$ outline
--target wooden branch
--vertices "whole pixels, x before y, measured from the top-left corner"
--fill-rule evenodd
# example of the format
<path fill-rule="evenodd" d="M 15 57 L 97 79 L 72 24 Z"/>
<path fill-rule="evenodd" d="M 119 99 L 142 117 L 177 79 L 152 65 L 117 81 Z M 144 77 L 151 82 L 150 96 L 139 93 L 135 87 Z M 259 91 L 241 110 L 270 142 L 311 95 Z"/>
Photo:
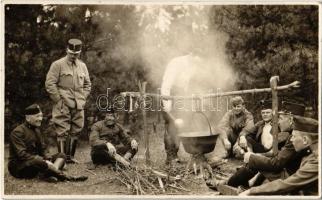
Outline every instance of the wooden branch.
<path fill-rule="evenodd" d="M 177 96 L 163 95 L 152 93 L 145 93 L 145 96 L 157 97 L 164 100 L 183 99 L 204 99 L 216 97 L 230 96 L 237 95 L 248 94 L 252 94 L 268 92 L 272 92 L 272 88 L 260 88 L 262 89 L 257 89 L 241 90 L 237 91 L 225 92 L 212 93 L 200 95 L 182 96 Z M 296 88 L 300 87 L 300 83 L 299 81 L 295 81 L 291 83 L 290 84 L 281 86 L 277 86 L 276 89 L 278 91 Z M 125 96 L 140 97 L 142 93 L 138 92 L 122 92 L 121 95 Z"/>
<path fill-rule="evenodd" d="M 149 141 L 149 134 L 147 130 L 147 126 L 146 111 L 145 112 L 146 104 L 145 100 L 146 96 L 146 86 L 147 82 L 143 82 L 142 85 L 140 81 L 139 83 L 139 86 L 141 102 L 143 106 L 142 105 L 141 111 L 142 109 L 143 123 L 144 140 L 145 148 L 144 154 L 145 156 L 145 160 L 147 164 L 150 164 L 150 158 Z"/>
<path fill-rule="evenodd" d="M 118 162 L 120 163 L 127 168 L 129 168 L 130 167 L 130 163 L 121 156 L 119 154 L 115 153 L 112 157 Z"/>
<path fill-rule="evenodd" d="M 278 131 L 279 133 L 278 126 L 278 98 L 277 93 L 278 95 L 277 88 L 277 84 L 279 80 L 279 77 L 277 76 L 272 76 L 270 80 L 270 84 L 272 92 L 272 126 L 273 144 L 273 153 L 275 156 L 278 152 Z"/>

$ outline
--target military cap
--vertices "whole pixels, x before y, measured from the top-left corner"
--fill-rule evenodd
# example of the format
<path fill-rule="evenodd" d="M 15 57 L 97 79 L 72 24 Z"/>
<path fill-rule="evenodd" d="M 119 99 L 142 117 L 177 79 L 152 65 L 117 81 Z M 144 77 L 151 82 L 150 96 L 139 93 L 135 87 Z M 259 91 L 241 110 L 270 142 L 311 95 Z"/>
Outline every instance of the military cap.
<path fill-rule="evenodd" d="M 314 134 L 318 134 L 318 121 L 314 119 L 306 117 L 298 116 L 293 116 L 294 124 L 293 130 L 295 130 L 308 133 Z"/>
<path fill-rule="evenodd" d="M 242 97 L 240 96 L 236 96 L 230 99 L 230 101 L 231 105 L 234 106 L 238 105 L 239 104 L 244 104 L 244 101 Z"/>
<path fill-rule="evenodd" d="M 305 111 L 305 106 L 302 104 L 285 101 L 282 101 L 281 104 L 281 108 L 279 113 L 282 114 L 289 114 L 303 116 Z"/>
<path fill-rule="evenodd" d="M 77 54 L 81 52 L 82 46 L 82 41 L 78 39 L 71 39 L 68 41 L 68 45 L 67 48 L 68 52 L 75 54 Z"/>
<path fill-rule="evenodd" d="M 41 111 L 41 110 L 38 104 L 33 104 L 31 105 L 26 108 L 25 107 L 24 114 L 27 115 L 34 115 L 42 112 Z"/>
<path fill-rule="evenodd" d="M 261 110 L 270 109 L 272 109 L 272 101 L 268 100 L 261 100 L 260 102 Z"/>

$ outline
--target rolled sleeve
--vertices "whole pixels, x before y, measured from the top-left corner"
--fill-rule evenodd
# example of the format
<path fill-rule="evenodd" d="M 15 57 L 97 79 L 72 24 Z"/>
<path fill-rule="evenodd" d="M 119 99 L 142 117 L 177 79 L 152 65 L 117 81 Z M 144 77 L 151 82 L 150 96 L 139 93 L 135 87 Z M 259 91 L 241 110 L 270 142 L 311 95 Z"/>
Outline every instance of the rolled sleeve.
<path fill-rule="evenodd" d="M 253 115 L 249 112 L 247 112 L 246 115 L 245 127 L 242 130 L 240 134 L 240 136 L 245 136 L 251 133 L 254 128 L 254 122 Z"/>

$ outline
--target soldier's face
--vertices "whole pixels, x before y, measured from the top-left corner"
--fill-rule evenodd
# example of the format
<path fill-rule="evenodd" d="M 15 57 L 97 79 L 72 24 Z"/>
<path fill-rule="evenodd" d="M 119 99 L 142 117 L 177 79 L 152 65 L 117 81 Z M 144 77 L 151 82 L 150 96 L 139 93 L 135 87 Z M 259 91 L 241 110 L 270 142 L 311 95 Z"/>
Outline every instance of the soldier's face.
<path fill-rule="evenodd" d="M 109 113 L 105 115 L 105 121 L 106 125 L 111 125 L 115 124 L 115 118 L 114 114 Z"/>
<path fill-rule="evenodd" d="M 233 112 L 236 114 L 240 114 L 244 109 L 245 108 L 243 104 L 237 104 L 237 105 L 233 107 Z"/>
<path fill-rule="evenodd" d="M 261 115 L 264 122 L 268 122 L 272 120 L 272 109 L 263 109 L 265 110 L 261 110 Z"/>
<path fill-rule="evenodd" d="M 304 149 L 309 146 L 310 142 L 309 143 L 309 138 L 299 131 L 293 130 L 292 133 L 291 141 L 295 149 L 295 151 L 299 152 L 300 151 Z"/>
<path fill-rule="evenodd" d="M 78 57 L 79 59 L 80 54 L 78 53 L 74 54 L 76 53 L 72 53 L 67 51 L 67 56 L 69 61 L 74 62 Z"/>
<path fill-rule="evenodd" d="M 278 124 L 281 131 L 284 132 L 290 131 L 292 128 L 292 117 L 288 115 L 286 115 L 280 114 L 279 117 Z"/>
<path fill-rule="evenodd" d="M 40 127 L 42 122 L 43 116 L 43 114 L 41 113 L 37 113 L 39 114 L 31 115 L 26 115 L 26 121 L 30 124 L 37 127 Z"/>

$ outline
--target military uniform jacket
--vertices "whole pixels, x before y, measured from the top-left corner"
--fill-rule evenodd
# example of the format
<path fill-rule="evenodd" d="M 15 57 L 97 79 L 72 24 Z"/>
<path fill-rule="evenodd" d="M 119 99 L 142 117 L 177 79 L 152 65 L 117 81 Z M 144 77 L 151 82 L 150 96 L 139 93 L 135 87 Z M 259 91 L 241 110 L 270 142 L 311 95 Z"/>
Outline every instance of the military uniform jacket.
<path fill-rule="evenodd" d="M 293 174 L 298 168 L 301 162 L 302 157 L 307 153 L 303 152 L 296 152 L 293 145 L 290 140 L 291 136 L 290 135 L 285 144 L 281 149 L 276 156 L 272 157 L 268 157 L 260 155 L 252 154 L 249 159 L 248 166 L 249 168 L 261 171 L 274 172 L 280 172 L 285 168 L 288 174 Z"/>
<path fill-rule="evenodd" d="M 96 122 L 92 127 L 91 130 L 90 139 L 90 143 L 92 147 L 97 146 L 99 146 L 107 143 L 108 142 L 114 145 L 117 145 L 122 143 L 124 145 L 128 145 L 131 143 L 132 139 L 126 132 L 126 131 L 120 124 L 116 123 L 114 126 L 110 127 L 106 126 L 104 120 Z"/>
<path fill-rule="evenodd" d="M 43 156 L 44 157 L 48 156 L 48 152 L 43 138 L 38 128 L 33 127 L 26 122 L 17 127 L 11 132 L 10 137 L 10 155 L 9 160 L 12 161 L 23 164 L 26 160 L 27 161 L 34 159 L 39 159 L 43 160 Z"/>
<path fill-rule="evenodd" d="M 76 59 L 75 64 L 71 63 L 66 56 L 52 63 L 46 78 L 46 84 L 45 82 L 46 89 L 49 94 L 51 99 L 55 102 L 57 102 L 62 99 L 67 106 L 71 108 L 83 109 L 86 101 L 87 96 L 89 95 L 91 88 L 91 83 L 86 65 L 78 59 Z"/>
<path fill-rule="evenodd" d="M 252 136 L 257 142 L 260 142 L 261 140 L 261 136 L 263 132 L 263 129 L 265 125 L 265 123 L 262 119 L 261 121 L 257 122 L 251 130 L 250 130 L 248 134 Z M 288 132 L 279 132 L 278 135 L 278 144 L 280 145 L 282 144 L 283 146 L 288 139 L 290 135 L 290 133 Z M 272 129 L 271 130 L 272 132 Z"/>
<path fill-rule="evenodd" d="M 319 168 L 318 161 L 318 154 L 317 143 L 311 153 L 307 156 L 303 157 L 300 167 L 294 174 L 283 180 L 282 179 L 278 179 L 274 181 L 264 184 L 260 186 L 251 188 L 250 191 L 250 195 L 263 195 L 274 194 L 276 195 L 289 193 L 302 190 L 305 195 L 318 195 L 318 172 Z"/>
<path fill-rule="evenodd" d="M 232 110 L 227 111 L 219 123 L 218 127 L 221 134 L 225 137 L 225 133 L 229 130 L 227 129 L 232 129 L 234 133 L 238 132 L 240 136 L 249 134 L 253 129 L 254 127 L 254 123 L 253 116 L 249 111 L 245 109 L 243 112 L 236 116 Z"/>

